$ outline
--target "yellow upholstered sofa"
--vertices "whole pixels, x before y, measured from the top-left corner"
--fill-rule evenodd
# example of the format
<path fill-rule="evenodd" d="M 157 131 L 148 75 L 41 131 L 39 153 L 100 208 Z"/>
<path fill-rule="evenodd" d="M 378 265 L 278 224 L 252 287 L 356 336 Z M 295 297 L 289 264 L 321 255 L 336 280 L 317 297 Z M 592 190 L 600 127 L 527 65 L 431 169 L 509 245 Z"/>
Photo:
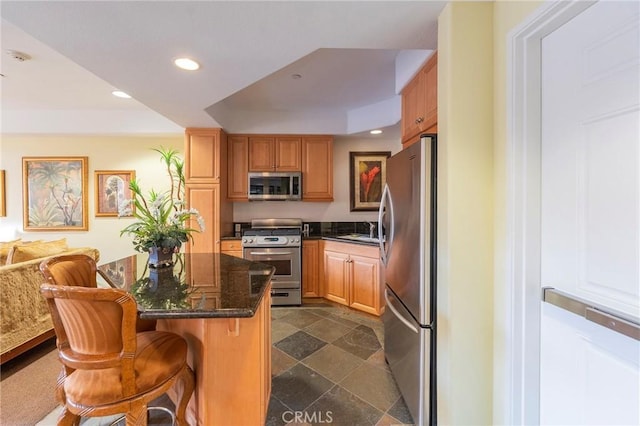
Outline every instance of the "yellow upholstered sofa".
<path fill-rule="evenodd" d="M 0 244 L 0 293 L 0 364 L 5 362 L 46 340 L 54 336 L 53 327 L 47 305 L 39 290 L 40 286 L 44 281 L 43 276 L 39 269 L 39 265 L 44 259 L 63 254 L 86 254 L 99 261 L 99 250 L 92 248 L 69 248 L 65 239 L 53 241 L 39 241 L 27 242 L 16 240 Z"/>

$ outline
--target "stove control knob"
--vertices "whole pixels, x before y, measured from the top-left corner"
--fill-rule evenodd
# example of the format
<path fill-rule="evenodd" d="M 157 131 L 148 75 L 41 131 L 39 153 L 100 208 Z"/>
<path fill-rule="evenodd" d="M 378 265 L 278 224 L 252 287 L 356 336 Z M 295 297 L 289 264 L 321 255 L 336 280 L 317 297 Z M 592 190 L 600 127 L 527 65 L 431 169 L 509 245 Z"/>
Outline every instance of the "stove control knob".
<path fill-rule="evenodd" d="M 297 239 L 296 237 L 293 241 L 294 243 L 298 243 L 299 241 L 298 237 Z"/>

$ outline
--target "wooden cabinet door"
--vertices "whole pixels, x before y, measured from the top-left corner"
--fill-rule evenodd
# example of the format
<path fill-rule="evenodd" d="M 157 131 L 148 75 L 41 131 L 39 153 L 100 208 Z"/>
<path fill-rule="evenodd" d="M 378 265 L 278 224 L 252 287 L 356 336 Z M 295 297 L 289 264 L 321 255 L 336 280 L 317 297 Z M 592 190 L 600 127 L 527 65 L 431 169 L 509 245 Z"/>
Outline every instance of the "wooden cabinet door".
<path fill-rule="evenodd" d="M 221 155 L 226 155 L 226 136 L 221 129 L 210 129 L 188 128 L 185 132 L 185 181 L 188 183 L 220 183 L 222 173 L 221 162 Z M 222 148 L 222 139 L 224 139 L 225 146 Z"/>
<path fill-rule="evenodd" d="M 349 264 L 351 269 L 350 302 L 349 306 L 356 309 L 375 315 L 380 315 L 380 295 L 379 260 L 372 258 L 356 255 L 349 255 Z"/>
<path fill-rule="evenodd" d="M 347 254 L 325 250 L 324 253 L 324 274 L 326 298 L 335 302 L 349 306 L 349 277 L 347 263 L 349 257 Z"/>
<path fill-rule="evenodd" d="M 401 117 L 402 137 L 403 147 L 405 148 L 418 140 L 420 133 L 433 133 L 437 132 L 437 52 L 435 52 L 423 67 L 409 83 L 405 87 L 402 92 L 402 113 Z"/>
<path fill-rule="evenodd" d="M 267 415 L 271 393 L 271 383 L 272 379 L 271 374 L 272 370 L 271 365 L 272 342 L 271 337 L 271 284 L 265 291 L 264 298 L 258 311 L 262 311 L 261 328 L 260 336 L 262 349 L 260 355 L 260 364 L 262 368 L 261 375 L 261 383 L 260 414 L 259 419 L 265 419 Z M 257 311 L 256 315 L 261 313 Z"/>
<path fill-rule="evenodd" d="M 302 297 L 320 297 L 320 292 L 319 285 L 320 281 L 319 258 L 319 240 L 304 240 L 302 248 Z"/>
<path fill-rule="evenodd" d="M 192 241 L 186 243 L 186 251 L 194 253 L 216 253 L 220 251 L 220 186 L 207 184 L 187 184 L 186 189 L 186 196 L 188 208 L 194 208 L 198 210 L 203 218 L 205 223 L 205 232 L 200 233 L 196 232 L 192 234 Z M 198 230 L 198 226 L 195 222 L 192 227 Z"/>
<path fill-rule="evenodd" d="M 319 136 L 315 137 L 304 137 L 302 140 L 302 178 L 303 192 L 302 197 L 303 201 L 333 201 L 333 159 L 332 155 L 333 139 L 331 136 Z"/>
<path fill-rule="evenodd" d="M 227 186 L 227 198 L 234 201 L 248 201 L 248 186 L 249 138 L 241 136 L 228 136 L 228 160 L 227 165 L 228 169 Z"/>
<path fill-rule="evenodd" d="M 240 240 L 221 240 L 220 245 L 220 252 L 228 255 L 243 258 L 243 251 L 242 246 Z"/>
<path fill-rule="evenodd" d="M 422 107 L 423 108 L 422 115 L 424 119 L 420 124 L 420 131 L 425 132 L 430 131 L 437 123 L 437 51 L 429 60 L 423 69 L 422 74 L 424 97 Z"/>
<path fill-rule="evenodd" d="M 270 137 L 256 136 L 254 137 L 249 137 L 249 171 L 256 172 L 275 171 L 275 137 Z"/>
<path fill-rule="evenodd" d="M 405 87 L 402 92 L 402 113 L 401 117 L 402 137 L 402 141 L 409 140 L 419 132 L 419 121 L 421 96 L 423 84 L 422 74 L 420 71 Z"/>
<path fill-rule="evenodd" d="M 275 141 L 275 171 L 287 172 L 288 171 L 297 172 L 301 171 L 301 137 L 277 137 Z"/>

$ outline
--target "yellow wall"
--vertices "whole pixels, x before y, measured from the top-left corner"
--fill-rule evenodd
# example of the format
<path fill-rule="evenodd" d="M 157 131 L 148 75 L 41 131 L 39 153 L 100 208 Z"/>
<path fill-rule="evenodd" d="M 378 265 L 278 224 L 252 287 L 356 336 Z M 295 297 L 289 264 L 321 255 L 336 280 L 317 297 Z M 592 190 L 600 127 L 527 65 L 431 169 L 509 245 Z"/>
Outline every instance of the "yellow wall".
<path fill-rule="evenodd" d="M 507 37 L 509 32 L 544 2 L 538 1 L 499 1 L 495 2 L 451 2 L 439 17 L 439 83 L 439 162 L 438 265 L 439 269 L 438 322 L 438 419 L 440 424 L 463 425 L 508 424 L 510 408 L 505 398 L 509 393 L 507 374 L 508 367 L 505 312 L 508 293 L 505 283 L 506 222 L 506 160 L 505 155 L 507 124 Z"/>
<path fill-rule="evenodd" d="M 486 425 L 492 423 L 493 281 L 493 52 L 493 4 L 489 2 L 451 2 L 439 17 L 438 68 L 438 127 L 439 131 L 438 212 L 438 370 L 438 420 L 440 424 L 465 425 Z"/>
<path fill-rule="evenodd" d="M 120 230 L 132 222 L 132 219 L 112 217 L 95 217 L 95 191 L 94 170 L 136 170 L 136 176 L 145 194 L 151 188 L 161 191 L 168 188 L 168 179 L 159 154 L 151 149 L 160 147 L 173 148 L 184 153 L 184 138 L 182 134 L 160 137 L 116 136 L 10 136 L 3 135 L 0 147 L 0 169 L 6 169 L 6 179 L 7 217 L 0 217 L 0 241 L 8 240 L 16 237 L 51 240 L 66 237 L 70 247 L 92 246 L 100 250 L 102 261 L 111 261 L 134 253 L 130 236 L 119 237 Z M 51 156 L 88 156 L 88 210 L 89 230 L 68 232 L 23 232 L 22 211 L 22 156 L 46 157 Z"/>

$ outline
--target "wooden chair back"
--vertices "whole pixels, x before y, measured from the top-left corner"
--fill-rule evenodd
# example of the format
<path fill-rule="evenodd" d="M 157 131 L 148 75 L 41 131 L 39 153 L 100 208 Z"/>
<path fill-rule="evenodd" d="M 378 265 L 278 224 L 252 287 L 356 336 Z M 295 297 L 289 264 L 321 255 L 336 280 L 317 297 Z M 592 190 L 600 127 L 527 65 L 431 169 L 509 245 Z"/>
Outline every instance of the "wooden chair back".
<path fill-rule="evenodd" d="M 121 368 L 123 391 L 124 396 L 136 395 L 135 383 L 134 360 L 136 350 L 136 326 L 137 305 L 132 296 L 123 290 L 106 288 L 90 288 L 58 285 L 45 283 L 41 285 L 41 292 L 49 306 L 55 331 L 58 338 L 58 347 L 61 363 L 74 370 L 90 370 L 110 368 Z"/>
<path fill-rule="evenodd" d="M 98 286 L 96 276 L 97 272 L 97 268 L 95 260 L 89 256 L 81 254 L 74 254 L 72 255 L 63 255 L 44 260 L 40 265 L 40 270 L 43 274 L 46 281 L 52 284 L 75 286 L 90 287 L 94 288 Z"/>

